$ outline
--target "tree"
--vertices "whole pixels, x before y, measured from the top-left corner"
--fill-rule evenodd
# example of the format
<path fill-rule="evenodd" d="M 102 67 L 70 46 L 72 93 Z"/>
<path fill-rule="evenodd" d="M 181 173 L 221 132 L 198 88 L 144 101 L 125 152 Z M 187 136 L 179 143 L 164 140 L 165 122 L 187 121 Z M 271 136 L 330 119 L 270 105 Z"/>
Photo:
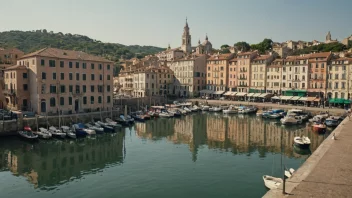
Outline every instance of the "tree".
<path fill-rule="evenodd" d="M 245 51 L 243 52 L 248 51 L 252 48 L 251 47 L 247 42 L 243 41 L 239 42 L 238 42 L 234 44 L 234 47 L 238 49 L 236 50 Z"/>
<path fill-rule="evenodd" d="M 225 44 L 221 46 L 221 49 L 225 49 L 231 47 L 229 45 Z"/>
<path fill-rule="evenodd" d="M 259 53 L 264 54 L 267 50 L 271 50 L 272 49 L 272 45 L 273 41 L 270 39 L 265 38 L 263 41 L 257 44 L 253 44 L 251 45 L 251 49 L 256 50 L 260 51 L 259 52 Z"/>
<path fill-rule="evenodd" d="M 231 53 L 229 49 L 225 48 L 223 49 L 221 49 L 220 53 L 222 54 Z"/>

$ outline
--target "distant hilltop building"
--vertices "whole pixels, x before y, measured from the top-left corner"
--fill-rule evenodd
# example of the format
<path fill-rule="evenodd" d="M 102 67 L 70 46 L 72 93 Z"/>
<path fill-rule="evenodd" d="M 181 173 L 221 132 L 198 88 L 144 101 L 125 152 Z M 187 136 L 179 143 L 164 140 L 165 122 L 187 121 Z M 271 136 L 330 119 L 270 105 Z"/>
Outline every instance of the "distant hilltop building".
<path fill-rule="evenodd" d="M 331 39 L 331 35 L 330 31 L 329 31 L 326 36 L 325 44 L 326 43 L 334 43 L 338 42 L 337 39 L 333 40 Z"/>
<path fill-rule="evenodd" d="M 342 44 L 346 45 L 347 47 L 350 40 L 351 42 L 352 40 L 352 35 L 342 40 Z"/>

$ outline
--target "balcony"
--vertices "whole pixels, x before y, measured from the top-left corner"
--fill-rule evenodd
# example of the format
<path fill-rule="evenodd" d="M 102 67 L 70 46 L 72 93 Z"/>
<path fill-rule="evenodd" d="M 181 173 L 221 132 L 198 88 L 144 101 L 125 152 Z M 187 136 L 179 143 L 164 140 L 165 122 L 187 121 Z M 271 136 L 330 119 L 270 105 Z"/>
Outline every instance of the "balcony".
<path fill-rule="evenodd" d="M 14 89 L 6 89 L 2 91 L 4 92 L 3 93 L 6 95 L 16 95 L 16 90 Z"/>
<path fill-rule="evenodd" d="M 247 80 L 247 78 L 245 77 L 240 77 L 239 80 Z"/>
<path fill-rule="evenodd" d="M 291 81 L 296 82 L 301 82 L 301 80 L 299 79 L 294 79 Z"/>
<path fill-rule="evenodd" d="M 240 72 L 247 72 L 247 70 L 246 69 L 242 70 L 244 69 L 240 69 Z"/>
<path fill-rule="evenodd" d="M 302 72 L 298 71 L 295 71 L 294 74 L 300 74 Z"/>

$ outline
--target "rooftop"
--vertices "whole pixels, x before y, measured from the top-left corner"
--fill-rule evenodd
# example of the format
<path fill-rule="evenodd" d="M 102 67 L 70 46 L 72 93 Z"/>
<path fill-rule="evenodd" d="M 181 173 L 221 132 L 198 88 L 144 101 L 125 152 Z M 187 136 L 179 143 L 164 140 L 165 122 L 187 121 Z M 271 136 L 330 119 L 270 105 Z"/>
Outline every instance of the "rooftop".
<path fill-rule="evenodd" d="M 7 68 L 5 69 L 7 70 L 14 70 L 27 69 L 27 67 L 23 65 L 13 65 L 15 66 L 11 66 Z"/>
<path fill-rule="evenodd" d="M 234 54 L 232 53 L 229 53 L 225 54 L 219 54 L 213 55 L 207 60 L 227 60 L 231 58 Z"/>
<path fill-rule="evenodd" d="M 97 56 L 96 56 L 79 51 L 65 50 L 54 48 L 44 48 L 42 49 L 32 53 L 27 54 L 21 57 L 20 60 L 26 58 L 36 56 L 48 57 L 64 59 L 81 60 L 91 61 L 102 62 L 106 62 L 111 63 L 114 61 L 110 61 L 104 58 Z"/>

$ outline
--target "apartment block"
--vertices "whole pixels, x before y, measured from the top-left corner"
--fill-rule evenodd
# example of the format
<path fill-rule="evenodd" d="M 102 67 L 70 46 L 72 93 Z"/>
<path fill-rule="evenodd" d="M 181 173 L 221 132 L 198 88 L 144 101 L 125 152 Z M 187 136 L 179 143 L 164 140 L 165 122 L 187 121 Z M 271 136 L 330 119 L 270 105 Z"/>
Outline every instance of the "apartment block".
<path fill-rule="evenodd" d="M 236 83 L 238 83 L 237 72 L 237 62 L 238 64 L 237 58 L 234 58 L 230 60 L 229 63 L 228 82 L 229 80 L 228 89 L 230 91 L 231 91 L 235 92 L 237 89 L 238 84 Z"/>
<path fill-rule="evenodd" d="M 322 101 L 325 97 L 326 95 L 327 83 L 327 69 L 330 63 L 330 59 L 332 58 L 332 53 L 330 52 L 326 52 L 322 53 L 314 53 L 309 55 L 309 61 L 308 59 L 309 69 L 309 80 L 308 95 L 321 98 Z"/>
<path fill-rule="evenodd" d="M 258 56 L 258 54 L 255 50 L 254 52 L 244 52 L 237 54 L 237 91 L 240 92 L 249 92 L 249 88 L 251 84 L 251 64 L 252 60 Z"/>
<path fill-rule="evenodd" d="M 259 56 L 253 59 L 251 63 L 251 78 L 251 86 L 249 90 L 249 92 L 258 93 L 265 93 L 266 91 L 266 85 L 267 77 L 266 79 L 267 66 L 271 64 L 271 63 L 274 59 L 274 55 L 261 55 L 263 56 Z"/>
<path fill-rule="evenodd" d="M 328 66 L 328 81 L 327 94 L 327 98 L 329 99 L 333 98 L 350 99 L 350 93 L 351 89 L 350 83 L 352 82 L 349 82 L 351 77 L 349 73 L 349 70 L 352 65 L 352 59 L 345 57 L 333 57 L 331 61 L 331 65 Z"/>
<path fill-rule="evenodd" d="M 284 60 L 282 59 L 275 59 L 271 64 L 267 66 L 266 71 L 266 89 L 267 93 L 281 94 L 282 82 L 282 71 Z"/>
<path fill-rule="evenodd" d="M 294 90 L 299 91 L 297 90 L 303 91 L 307 91 L 308 85 L 308 63 L 309 55 L 304 56 L 304 55 L 300 56 L 288 56 L 284 61 L 284 63 L 282 71 L 282 91 Z"/>

